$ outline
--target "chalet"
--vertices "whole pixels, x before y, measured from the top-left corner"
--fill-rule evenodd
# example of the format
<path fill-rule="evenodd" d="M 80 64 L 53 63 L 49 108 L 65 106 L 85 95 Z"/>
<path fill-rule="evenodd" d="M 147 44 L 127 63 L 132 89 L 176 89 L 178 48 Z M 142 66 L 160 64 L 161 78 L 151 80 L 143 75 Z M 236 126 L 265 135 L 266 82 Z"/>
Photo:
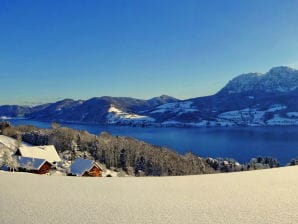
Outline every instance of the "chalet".
<path fill-rule="evenodd" d="M 52 164 L 54 164 L 61 161 L 61 160 L 55 148 L 55 146 L 51 145 L 46 145 L 44 146 L 22 146 L 18 148 L 15 154 L 15 155 L 19 156 L 32 158 L 43 159 Z"/>
<path fill-rule="evenodd" d="M 32 158 L 26 157 L 22 157 L 20 156 L 16 158 L 19 165 L 19 171 L 23 171 L 30 172 L 38 174 L 44 174 L 48 173 L 52 166 L 53 165 L 44 159 Z"/>
<path fill-rule="evenodd" d="M 72 164 L 70 168 L 70 171 L 71 175 L 78 176 L 84 176 L 97 177 L 101 177 L 102 175 L 102 171 L 103 171 L 99 164 L 92 160 L 77 158 Z"/>
<path fill-rule="evenodd" d="M 34 173 L 43 174 L 47 173 L 55 163 L 60 162 L 61 160 L 54 146 L 53 145 L 41 146 L 32 146 L 26 143 L 19 144 L 18 141 L 8 136 L 0 135 L 0 149 L 3 148 L 9 149 L 14 154 L 17 161 L 19 165 L 18 169 L 21 171 L 25 171 Z M 3 166 L 2 169 L 9 169 L 9 167 Z M 1 155 L 1 149 L 0 152 Z"/>

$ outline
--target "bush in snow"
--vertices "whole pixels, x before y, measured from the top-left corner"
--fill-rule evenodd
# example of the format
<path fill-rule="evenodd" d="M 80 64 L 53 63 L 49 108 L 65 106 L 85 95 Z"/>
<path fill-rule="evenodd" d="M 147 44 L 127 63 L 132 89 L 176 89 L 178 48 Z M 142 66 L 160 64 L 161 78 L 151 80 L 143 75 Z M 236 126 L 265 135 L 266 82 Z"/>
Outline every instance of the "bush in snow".
<path fill-rule="evenodd" d="M 280 164 L 277 159 L 276 159 L 269 157 L 260 157 L 256 158 L 253 158 L 247 166 L 248 168 L 246 169 L 263 169 L 279 167 L 280 165 Z"/>
<path fill-rule="evenodd" d="M 298 158 L 294 158 L 296 159 L 292 159 L 288 165 L 291 166 L 293 166 L 298 165 Z"/>
<path fill-rule="evenodd" d="M 2 159 L 2 166 L 4 166 L 8 167 L 10 171 L 14 171 L 17 170 L 17 169 L 19 165 L 15 157 L 12 156 L 10 151 L 7 149 L 5 149 L 4 152 Z"/>

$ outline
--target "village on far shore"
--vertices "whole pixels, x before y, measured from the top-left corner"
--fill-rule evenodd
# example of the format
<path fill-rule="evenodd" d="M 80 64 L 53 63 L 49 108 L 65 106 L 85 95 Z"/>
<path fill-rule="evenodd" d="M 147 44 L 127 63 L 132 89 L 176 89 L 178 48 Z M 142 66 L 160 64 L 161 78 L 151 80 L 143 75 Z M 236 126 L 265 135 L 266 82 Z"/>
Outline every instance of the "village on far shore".
<path fill-rule="evenodd" d="M 25 172 L 37 174 L 56 175 L 66 176 L 89 177 L 115 177 L 119 176 L 118 172 L 107 169 L 103 165 L 96 161 L 84 158 L 77 158 L 73 161 L 61 159 L 54 145 L 50 145 L 34 146 L 24 142 L 22 140 L 16 139 L 0 134 L 0 171 Z"/>

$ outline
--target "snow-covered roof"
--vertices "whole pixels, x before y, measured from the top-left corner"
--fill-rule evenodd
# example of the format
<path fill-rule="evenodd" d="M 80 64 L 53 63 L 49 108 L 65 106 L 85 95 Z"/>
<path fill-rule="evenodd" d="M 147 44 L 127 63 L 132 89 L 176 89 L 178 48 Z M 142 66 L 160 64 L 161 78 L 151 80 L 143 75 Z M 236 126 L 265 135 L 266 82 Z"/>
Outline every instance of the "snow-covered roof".
<path fill-rule="evenodd" d="M 51 145 L 47 145 L 43 146 L 31 146 L 33 147 L 25 146 L 19 147 L 19 151 L 21 156 L 25 157 L 29 157 L 34 158 L 44 159 L 51 163 L 58 162 L 62 161 L 61 160 L 55 148 L 55 146 Z"/>
<path fill-rule="evenodd" d="M 8 148 L 8 149 L 15 150 L 17 149 L 18 145 L 18 143 L 16 139 L 3 135 L 0 135 L 0 144 L 1 144 Z M 28 146 L 30 145 L 26 143 L 22 143 L 22 146 Z"/>
<path fill-rule="evenodd" d="M 19 167 L 27 169 L 35 170 L 39 170 L 44 163 L 46 163 L 46 160 L 44 159 L 33 158 L 25 157 L 17 157 L 17 161 L 19 165 Z"/>
<path fill-rule="evenodd" d="M 98 164 L 92 160 L 85 159 L 79 158 L 77 158 L 72 164 L 70 168 L 70 170 L 71 174 L 79 176 L 81 176 L 87 171 L 88 171 L 95 165 L 100 168 L 99 164 Z"/>

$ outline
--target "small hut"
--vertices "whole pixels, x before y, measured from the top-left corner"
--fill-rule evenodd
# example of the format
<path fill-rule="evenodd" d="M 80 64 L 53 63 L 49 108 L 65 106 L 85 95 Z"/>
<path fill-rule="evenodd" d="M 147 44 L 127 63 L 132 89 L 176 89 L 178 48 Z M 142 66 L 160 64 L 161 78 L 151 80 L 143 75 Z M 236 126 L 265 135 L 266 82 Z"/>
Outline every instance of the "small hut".
<path fill-rule="evenodd" d="M 72 164 L 70 168 L 70 174 L 76 176 L 82 176 L 97 177 L 101 177 L 102 175 L 102 171 L 103 171 L 99 164 L 92 160 L 77 158 Z"/>

